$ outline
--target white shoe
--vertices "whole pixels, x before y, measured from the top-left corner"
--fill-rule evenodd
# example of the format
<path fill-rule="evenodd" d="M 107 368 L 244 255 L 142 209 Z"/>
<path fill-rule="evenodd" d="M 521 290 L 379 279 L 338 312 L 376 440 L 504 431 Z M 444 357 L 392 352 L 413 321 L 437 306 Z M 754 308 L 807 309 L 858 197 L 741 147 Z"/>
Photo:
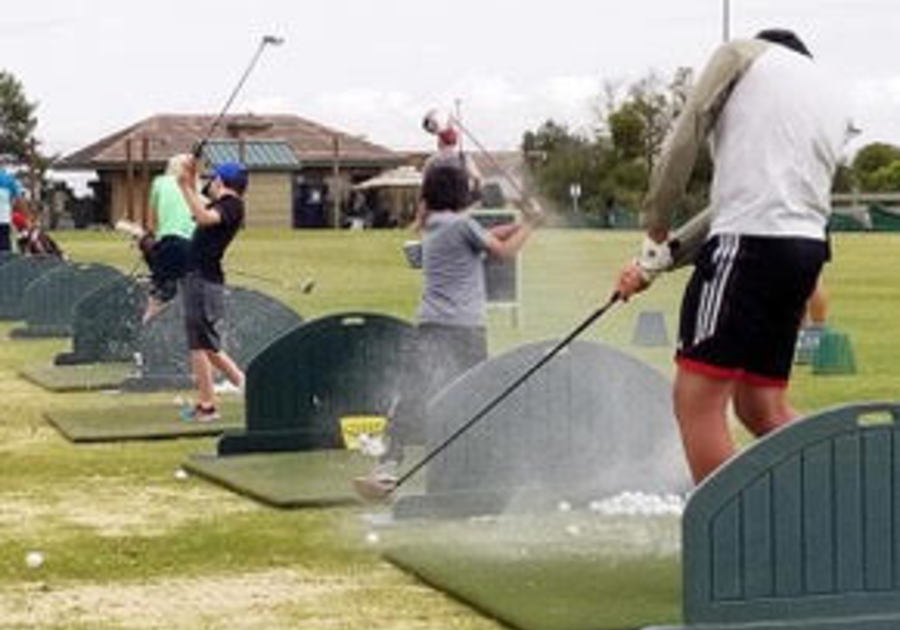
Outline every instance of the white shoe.
<path fill-rule="evenodd" d="M 132 221 L 125 219 L 120 219 L 115 223 L 114 228 L 115 230 L 132 237 L 135 239 L 140 239 L 145 236 L 146 232 L 142 226 Z"/>
<path fill-rule="evenodd" d="M 223 381 L 214 385 L 214 392 L 218 394 L 243 394 L 243 388 L 237 386 L 232 383 L 227 379 Z"/>

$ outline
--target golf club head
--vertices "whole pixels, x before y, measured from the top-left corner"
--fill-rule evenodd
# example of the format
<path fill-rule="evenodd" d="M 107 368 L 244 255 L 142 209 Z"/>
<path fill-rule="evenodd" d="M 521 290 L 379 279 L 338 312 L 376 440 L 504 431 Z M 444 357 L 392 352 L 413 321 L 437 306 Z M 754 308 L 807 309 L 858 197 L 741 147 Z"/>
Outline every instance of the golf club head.
<path fill-rule="evenodd" d="M 312 292 L 316 285 L 315 280 L 311 278 L 306 278 L 308 279 L 303 280 L 300 285 L 300 289 L 303 294 L 308 294 Z"/>
<path fill-rule="evenodd" d="M 392 493 L 397 486 L 397 481 L 395 477 L 368 475 L 354 478 L 352 484 L 355 491 L 360 498 L 367 503 L 375 504 L 378 503 L 384 504 L 389 502 Z"/>
<path fill-rule="evenodd" d="M 277 46 L 283 44 L 285 40 L 283 38 L 272 35 L 264 35 L 262 41 L 263 45 L 273 45 Z"/>

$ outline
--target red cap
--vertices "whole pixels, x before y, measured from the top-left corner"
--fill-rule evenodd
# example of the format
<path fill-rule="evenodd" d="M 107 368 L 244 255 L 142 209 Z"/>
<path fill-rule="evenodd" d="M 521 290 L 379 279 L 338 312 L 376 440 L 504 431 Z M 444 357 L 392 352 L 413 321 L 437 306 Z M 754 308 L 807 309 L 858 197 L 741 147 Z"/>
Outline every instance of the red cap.
<path fill-rule="evenodd" d="M 28 218 L 24 212 L 20 210 L 17 210 L 12 213 L 11 218 L 12 223 L 16 230 L 21 231 L 27 228 L 29 224 Z"/>

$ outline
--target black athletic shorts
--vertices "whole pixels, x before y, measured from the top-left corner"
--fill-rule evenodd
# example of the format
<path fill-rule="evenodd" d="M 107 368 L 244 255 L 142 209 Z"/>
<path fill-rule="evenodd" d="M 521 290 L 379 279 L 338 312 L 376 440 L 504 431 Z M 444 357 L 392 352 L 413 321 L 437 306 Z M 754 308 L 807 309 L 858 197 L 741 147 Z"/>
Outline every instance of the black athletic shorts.
<path fill-rule="evenodd" d="M 221 349 L 221 338 L 219 330 L 224 314 L 224 285 L 206 280 L 197 271 L 191 271 L 184 277 L 182 289 L 183 293 L 186 332 L 189 350 L 206 350 L 217 352 Z"/>
<path fill-rule="evenodd" d="M 697 258 L 694 271 L 683 297 L 676 360 L 680 367 L 716 378 L 742 380 L 753 385 L 783 387 L 787 384 L 793 359 L 795 343 L 807 300 L 811 294 L 828 253 L 827 242 L 805 238 L 745 236 L 725 234 L 712 237 L 704 245 Z"/>
<path fill-rule="evenodd" d="M 155 242 L 145 258 L 151 268 L 151 282 L 150 295 L 160 302 L 167 302 L 173 299 L 177 292 L 177 283 L 185 274 L 189 259 L 190 240 L 176 236 L 167 236 Z"/>

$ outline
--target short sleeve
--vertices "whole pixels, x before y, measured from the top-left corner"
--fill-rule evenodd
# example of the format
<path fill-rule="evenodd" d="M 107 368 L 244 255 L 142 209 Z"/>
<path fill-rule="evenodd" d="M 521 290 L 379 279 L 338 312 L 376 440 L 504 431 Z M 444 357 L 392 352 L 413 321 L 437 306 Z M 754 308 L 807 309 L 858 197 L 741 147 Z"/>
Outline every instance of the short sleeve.
<path fill-rule="evenodd" d="M 489 232 L 471 216 L 466 216 L 463 222 L 461 222 L 461 227 L 465 241 L 476 251 L 485 251 L 487 248 L 487 244 L 490 237 Z"/>
<path fill-rule="evenodd" d="M 220 216 L 222 224 L 227 226 L 240 225 L 243 220 L 243 203 L 237 198 L 229 196 L 223 199 L 220 203 L 216 204 L 215 208 L 218 212 Z"/>
<path fill-rule="evenodd" d="M 149 205 L 153 208 L 159 209 L 159 203 L 161 184 L 161 177 L 155 177 L 151 185 L 151 188 L 149 200 Z"/>
<path fill-rule="evenodd" d="M 5 188 L 8 192 L 10 200 L 22 197 L 24 194 L 24 189 L 16 178 L 9 174 L 4 172 L 0 177 L 0 188 Z"/>

